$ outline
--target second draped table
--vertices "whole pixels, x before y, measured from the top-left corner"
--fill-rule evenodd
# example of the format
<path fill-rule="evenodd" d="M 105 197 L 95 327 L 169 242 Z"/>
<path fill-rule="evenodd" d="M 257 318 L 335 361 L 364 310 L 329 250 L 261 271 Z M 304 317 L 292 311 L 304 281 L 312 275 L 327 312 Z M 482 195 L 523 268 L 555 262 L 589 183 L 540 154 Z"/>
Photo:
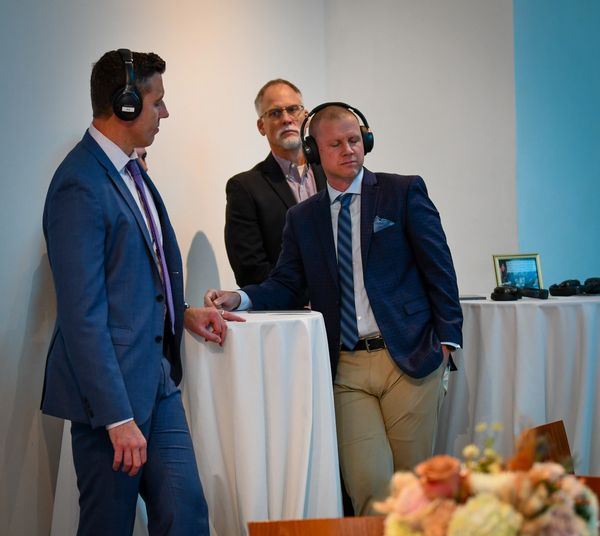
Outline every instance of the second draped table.
<path fill-rule="evenodd" d="M 464 349 L 458 353 L 458 371 L 450 374 L 449 391 L 441 414 L 436 451 L 461 456 L 462 447 L 473 441 L 481 443 L 481 436 L 475 433 L 475 424 L 498 422 L 504 424 L 504 431 L 498 435 L 495 448 L 506 457 L 513 455 L 515 438 L 525 428 L 557 420 L 563 420 L 575 462 L 575 473 L 600 475 L 600 327 L 600 295 L 539 300 L 525 298 L 515 302 L 461 301 L 464 316 L 463 335 Z"/>

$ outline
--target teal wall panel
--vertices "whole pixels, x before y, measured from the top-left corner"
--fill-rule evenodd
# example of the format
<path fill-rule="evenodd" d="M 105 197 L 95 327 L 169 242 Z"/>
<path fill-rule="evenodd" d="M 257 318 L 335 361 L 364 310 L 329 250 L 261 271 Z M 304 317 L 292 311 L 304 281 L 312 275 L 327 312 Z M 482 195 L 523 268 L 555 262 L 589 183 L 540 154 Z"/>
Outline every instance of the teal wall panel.
<path fill-rule="evenodd" d="M 600 0 L 514 0 L 514 17 L 516 106 L 516 159 L 518 237 L 521 252 L 540 252 L 545 286 L 569 278 L 584 279 L 591 276 L 600 276 Z"/>

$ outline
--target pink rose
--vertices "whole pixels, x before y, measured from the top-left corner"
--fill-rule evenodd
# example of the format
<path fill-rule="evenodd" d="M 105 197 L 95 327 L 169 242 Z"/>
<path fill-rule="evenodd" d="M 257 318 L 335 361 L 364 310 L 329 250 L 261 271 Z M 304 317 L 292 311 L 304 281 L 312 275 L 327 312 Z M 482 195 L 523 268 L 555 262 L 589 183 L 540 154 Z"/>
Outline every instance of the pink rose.
<path fill-rule="evenodd" d="M 451 456 L 445 455 L 437 455 L 423 462 L 416 467 L 415 472 L 419 477 L 425 493 L 429 499 L 444 498 L 454 498 L 459 494 L 461 483 L 461 465 L 459 460 Z"/>

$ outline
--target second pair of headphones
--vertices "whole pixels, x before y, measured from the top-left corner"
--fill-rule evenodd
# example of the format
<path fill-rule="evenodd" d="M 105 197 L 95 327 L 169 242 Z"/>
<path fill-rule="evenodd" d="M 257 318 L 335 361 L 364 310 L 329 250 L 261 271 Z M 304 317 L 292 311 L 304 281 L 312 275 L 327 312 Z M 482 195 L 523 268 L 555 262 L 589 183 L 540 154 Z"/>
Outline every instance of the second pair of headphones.
<path fill-rule="evenodd" d="M 596 295 L 600 294 L 600 278 L 596 277 L 585 279 L 583 285 L 579 280 L 575 279 L 566 280 L 558 284 L 554 284 L 550 286 L 550 293 L 554 296 L 571 296 L 583 294 L 590 295 Z"/>
<path fill-rule="evenodd" d="M 301 127 L 302 147 L 306 160 L 307 164 L 320 164 L 320 156 L 316 139 L 310 135 L 306 135 L 305 129 L 310 118 L 325 108 L 332 106 L 336 106 L 344 108 L 350 111 L 362 121 L 360 127 L 363 145 L 365 154 L 369 153 L 373 148 L 374 144 L 374 137 L 365 116 L 356 108 L 342 102 L 326 102 L 316 107 L 310 111 L 305 118 Z"/>
<path fill-rule="evenodd" d="M 548 299 L 548 289 L 543 289 L 528 287 L 517 287 L 510 285 L 503 285 L 495 288 L 491 295 L 491 299 L 495 301 L 515 301 L 525 297 L 541 299 Z"/>
<path fill-rule="evenodd" d="M 131 121 L 137 118 L 141 114 L 143 101 L 140 94 L 135 85 L 136 79 L 132 52 L 128 49 L 119 49 L 118 52 L 125 66 L 126 80 L 125 86 L 117 90 L 113 97 L 112 104 L 114 114 L 120 119 L 126 121 Z"/>

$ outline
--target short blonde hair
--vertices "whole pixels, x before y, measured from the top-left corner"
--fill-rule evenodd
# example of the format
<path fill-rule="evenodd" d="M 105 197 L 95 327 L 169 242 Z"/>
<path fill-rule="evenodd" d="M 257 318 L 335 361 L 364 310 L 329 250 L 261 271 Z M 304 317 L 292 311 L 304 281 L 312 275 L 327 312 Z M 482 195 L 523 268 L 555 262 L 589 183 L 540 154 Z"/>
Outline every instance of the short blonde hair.
<path fill-rule="evenodd" d="M 309 134 L 316 138 L 316 132 L 317 132 L 321 122 L 326 121 L 339 120 L 350 117 L 354 118 L 360 126 L 360 124 L 356 115 L 348 109 L 344 107 L 335 105 L 331 105 L 317 112 L 311 119 L 309 125 Z"/>

